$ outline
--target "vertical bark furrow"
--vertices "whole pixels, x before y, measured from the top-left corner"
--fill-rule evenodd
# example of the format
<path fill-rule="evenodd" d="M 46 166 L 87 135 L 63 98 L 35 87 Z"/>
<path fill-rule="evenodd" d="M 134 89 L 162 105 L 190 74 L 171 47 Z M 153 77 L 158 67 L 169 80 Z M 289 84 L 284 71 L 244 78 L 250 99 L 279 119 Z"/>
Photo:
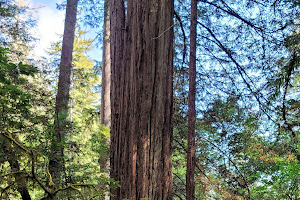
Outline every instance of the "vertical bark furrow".
<path fill-rule="evenodd" d="M 121 115 L 120 112 L 120 99 L 124 99 L 123 98 L 120 93 L 121 89 L 120 87 L 122 82 L 121 78 L 123 51 L 124 44 L 125 13 L 124 6 L 124 2 L 119 0 L 110 0 L 110 24 L 111 36 L 110 40 L 111 48 L 111 136 L 110 157 L 111 169 L 110 173 L 112 178 L 119 181 L 122 185 L 122 181 L 121 179 L 124 175 L 124 167 L 122 164 L 121 155 L 123 154 L 122 141 L 123 137 L 119 132 L 122 130 L 120 126 Z M 116 189 L 111 191 L 114 195 L 114 199 L 121 199 L 121 188 Z M 120 170 L 123 169 L 123 171 Z"/>

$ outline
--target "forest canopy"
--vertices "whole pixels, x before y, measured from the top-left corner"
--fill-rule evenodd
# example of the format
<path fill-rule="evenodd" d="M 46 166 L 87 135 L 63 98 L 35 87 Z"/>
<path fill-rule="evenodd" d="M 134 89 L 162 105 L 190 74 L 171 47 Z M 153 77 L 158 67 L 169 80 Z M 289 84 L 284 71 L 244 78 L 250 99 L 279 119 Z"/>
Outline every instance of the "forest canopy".
<path fill-rule="evenodd" d="M 51 4 L 36 0 L 0 0 L 0 199 L 117 199 L 167 199 L 275 200 L 300 200 L 300 147 L 299 143 L 300 123 L 300 57 L 299 0 L 293 0 L 130 0 L 68 0 L 56 3 L 57 9 L 64 12 L 64 31 L 59 40 L 51 44 L 44 57 L 37 56 L 35 51 L 40 36 L 35 33 L 39 20 L 36 12 Z M 95 51 L 99 54 L 95 60 Z"/>

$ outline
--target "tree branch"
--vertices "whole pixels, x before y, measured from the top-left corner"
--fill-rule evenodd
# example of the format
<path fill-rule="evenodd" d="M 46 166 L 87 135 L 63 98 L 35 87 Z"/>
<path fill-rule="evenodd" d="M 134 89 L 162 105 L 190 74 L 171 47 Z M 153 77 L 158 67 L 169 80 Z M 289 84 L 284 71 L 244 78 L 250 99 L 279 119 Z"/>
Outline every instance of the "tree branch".
<path fill-rule="evenodd" d="M 271 117 L 267 112 L 265 106 L 261 101 L 258 95 L 253 90 L 251 86 L 247 81 L 245 77 L 246 76 L 250 81 L 255 89 L 257 90 L 257 89 L 254 83 L 240 64 L 233 58 L 232 53 L 231 51 L 222 44 L 220 40 L 217 39 L 217 38 L 210 28 L 209 28 L 200 22 L 198 21 L 199 24 L 208 31 L 211 36 L 216 40 L 215 44 L 221 48 L 235 65 L 243 81 L 244 82 L 251 93 L 255 98 L 259 104 L 262 109 L 263 113 L 273 122 L 276 124 L 277 124 Z M 264 97 L 262 98 L 266 100 Z"/>
<path fill-rule="evenodd" d="M 174 11 L 175 16 L 179 23 L 181 30 L 183 34 L 183 40 L 184 46 L 183 53 L 182 66 L 182 68 L 185 61 L 186 53 L 187 46 L 186 43 L 186 37 L 185 30 L 184 30 L 182 21 L 180 17 L 176 11 Z"/>
<path fill-rule="evenodd" d="M 256 30 L 262 31 L 262 29 L 261 28 L 256 26 L 251 22 L 243 18 L 237 13 L 232 9 L 222 0 L 221 1 L 227 9 L 227 10 L 216 4 L 212 2 L 210 2 L 206 0 L 197 0 L 204 3 L 206 3 L 215 7 L 219 9 L 236 18 L 247 24 L 249 26 L 255 29 Z"/>
<path fill-rule="evenodd" d="M 298 142 L 298 140 L 296 135 L 292 128 L 291 124 L 288 123 L 286 115 L 286 107 L 285 103 L 287 94 L 288 88 L 290 84 L 290 81 L 293 70 L 294 72 L 296 61 L 296 53 L 294 52 L 292 56 L 292 58 L 289 64 L 287 72 L 287 76 L 285 78 L 284 93 L 282 103 L 282 114 L 284 122 L 286 125 L 289 131 L 291 131 L 294 142 L 296 145 Z"/>
<path fill-rule="evenodd" d="M 248 196 L 247 199 L 251 199 L 251 195 L 250 190 L 247 184 L 246 178 L 244 176 L 238 168 L 234 161 L 232 161 L 232 159 L 228 156 L 227 156 L 225 152 L 224 152 L 216 145 L 208 139 L 204 137 L 199 134 L 198 133 L 198 137 L 199 137 L 205 140 L 211 144 L 212 145 L 225 156 L 228 158 L 229 162 L 233 164 L 234 167 L 241 176 L 244 182 L 244 186 L 245 186 L 248 192 Z"/>

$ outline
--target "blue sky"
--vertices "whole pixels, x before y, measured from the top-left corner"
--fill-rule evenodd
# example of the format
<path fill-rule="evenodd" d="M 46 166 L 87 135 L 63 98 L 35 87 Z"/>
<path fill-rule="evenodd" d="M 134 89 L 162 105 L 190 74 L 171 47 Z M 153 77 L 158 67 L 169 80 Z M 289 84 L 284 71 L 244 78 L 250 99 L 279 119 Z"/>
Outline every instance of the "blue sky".
<path fill-rule="evenodd" d="M 56 42 L 62 39 L 62 37 L 60 37 L 63 33 L 65 13 L 65 10 L 56 10 L 56 3 L 61 3 L 63 0 L 27 0 L 26 2 L 30 4 L 31 6 L 39 8 L 37 14 L 36 14 L 38 22 L 37 21 L 37 26 L 34 32 L 39 40 L 33 53 L 37 56 L 47 56 L 46 50 L 51 47 L 51 43 Z M 101 56 L 101 50 L 94 48 L 89 56 L 93 59 L 100 60 Z M 93 33 L 87 35 L 91 35 L 94 37 Z"/>

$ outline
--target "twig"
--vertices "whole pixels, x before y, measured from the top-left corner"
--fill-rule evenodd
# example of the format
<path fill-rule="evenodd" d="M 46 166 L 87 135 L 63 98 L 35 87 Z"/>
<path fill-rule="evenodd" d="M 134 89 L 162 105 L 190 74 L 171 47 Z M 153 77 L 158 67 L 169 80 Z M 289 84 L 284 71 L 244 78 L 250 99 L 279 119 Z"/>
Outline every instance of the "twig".
<path fill-rule="evenodd" d="M 175 23 L 172 25 L 160 34 L 156 37 L 152 38 L 152 40 L 158 39 L 160 37 L 169 30 L 177 24 Z"/>

